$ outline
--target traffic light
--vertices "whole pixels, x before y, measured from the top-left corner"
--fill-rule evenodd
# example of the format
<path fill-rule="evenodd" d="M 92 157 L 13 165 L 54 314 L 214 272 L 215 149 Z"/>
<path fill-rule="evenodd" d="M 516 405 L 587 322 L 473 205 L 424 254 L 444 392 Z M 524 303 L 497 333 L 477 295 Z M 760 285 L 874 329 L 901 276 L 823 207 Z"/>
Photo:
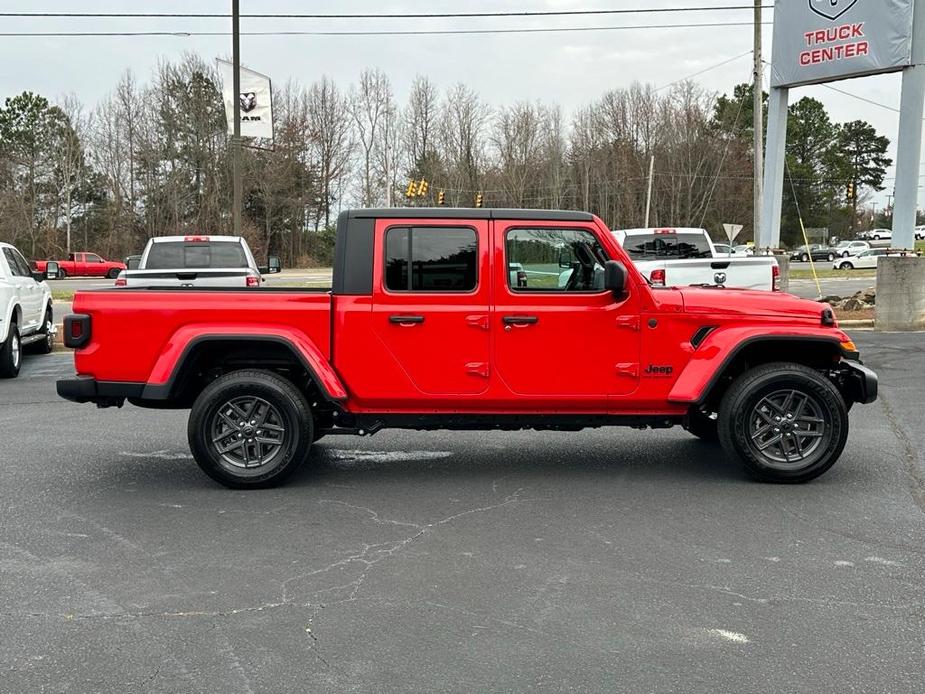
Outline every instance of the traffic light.
<path fill-rule="evenodd" d="M 853 181 L 847 184 L 847 200 L 852 201 L 856 199 L 856 194 L 855 185 Z"/>
<path fill-rule="evenodd" d="M 422 178 L 419 183 L 417 187 L 417 197 L 425 197 L 428 191 L 429 184 L 426 179 Z"/>
<path fill-rule="evenodd" d="M 437 198 L 437 202 L 439 206 L 441 206 L 445 205 L 445 191 L 441 189 L 438 193 Z"/>
<path fill-rule="evenodd" d="M 415 181 L 411 180 L 409 183 L 406 190 L 406 198 L 410 199 L 415 196 L 415 187 L 416 189 Z"/>
<path fill-rule="evenodd" d="M 483 205 L 483 196 L 481 192 L 480 192 L 476 194 L 475 199 L 475 207 L 480 209 Z"/>

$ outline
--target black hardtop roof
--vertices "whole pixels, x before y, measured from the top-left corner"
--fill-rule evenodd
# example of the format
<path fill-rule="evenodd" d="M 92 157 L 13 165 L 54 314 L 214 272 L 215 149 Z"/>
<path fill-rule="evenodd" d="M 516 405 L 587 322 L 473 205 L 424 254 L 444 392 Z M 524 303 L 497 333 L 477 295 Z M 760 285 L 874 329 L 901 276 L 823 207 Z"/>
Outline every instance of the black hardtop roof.
<path fill-rule="evenodd" d="M 593 220 L 594 216 L 588 212 L 555 210 L 482 208 L 377 208 L 348 210 L 342 213 L 353 219 L 376 219 L 391 218 L 414 219 L 420 218 L 433 219 L 491 219 L 504 220 L 575 221 L 588 222 Z"/>

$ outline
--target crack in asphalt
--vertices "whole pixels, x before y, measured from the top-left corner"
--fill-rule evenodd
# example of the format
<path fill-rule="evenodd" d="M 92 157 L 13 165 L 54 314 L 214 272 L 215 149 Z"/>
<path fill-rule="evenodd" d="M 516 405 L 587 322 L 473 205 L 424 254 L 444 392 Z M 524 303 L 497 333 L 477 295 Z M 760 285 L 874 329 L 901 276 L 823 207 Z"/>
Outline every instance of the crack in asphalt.
<path fill-rule="evenodd" d="M 916 447 L 898 420 L 888 398 L 880 392 L 879 399 L 885 415 L 896 438 L 900 441 L 906 464 L 906 471 L 910 479 L 910 491 L 914 501 L 921 511 L 925 513 L 925 473 L 918 464 L 919 455 Z"/>

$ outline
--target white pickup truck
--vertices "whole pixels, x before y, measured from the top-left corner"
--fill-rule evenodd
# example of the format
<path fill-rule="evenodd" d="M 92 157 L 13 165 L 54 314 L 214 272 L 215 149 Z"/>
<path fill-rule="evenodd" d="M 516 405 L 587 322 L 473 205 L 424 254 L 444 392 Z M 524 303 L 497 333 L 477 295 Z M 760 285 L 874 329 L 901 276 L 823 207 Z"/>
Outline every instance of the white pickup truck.
<path fill-rule="evenodd" d="M 246 241 L 242 237 L 228 236 L 168 236 L 151 238 L 146 245 L 137 269 L 121 271 L 116 280 L 115 286 L 136 288 L 151 287 L 260 287 L 264 280 L 263 274 L 280 272 L 279 257 L 271 256 L 267 268 L 259 267 Z"/>
<path fill-rule="evenodd" d="M 673 228 L 660 228 L 615 230 L 614 234 L 636 266 L 654 286 L 679 286 L 698 285 L 767 290 L 777 290 L 780 270 L 776 258 L 769 256 L 756 256 L 737 258 L 717 253 L 707 232 L 698 228 Z"/>
<path fill-rule="evenodd" d="M 0 378 L 15 378 L 20 371 L 23 348 L 29 346 L 37 353 L 51 353 L 56 332 L 53 321 L 51 292 L 45 280 L 45 275 L 34 270 L 15 247 L 7 243 L 0 243 Z"/>

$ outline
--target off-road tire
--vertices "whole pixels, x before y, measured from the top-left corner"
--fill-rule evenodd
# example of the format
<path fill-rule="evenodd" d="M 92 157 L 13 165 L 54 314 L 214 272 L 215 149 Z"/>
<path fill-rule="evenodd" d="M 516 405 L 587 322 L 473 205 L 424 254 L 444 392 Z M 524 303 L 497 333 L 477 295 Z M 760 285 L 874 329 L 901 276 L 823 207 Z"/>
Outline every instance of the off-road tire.
<path fill-rule="evenodd" d="M 802 483 L 816 478 L 831 468 L 843 451 L 848 435 L 848 409 L 842 396 L 834 384 L 818 371 L 796 363 L 779 362 L 760 366 L 748 371 L 736 379 L 723 397 L 718 417 L 720 442 L 726 454 L 741 461 L 748 472 L 760 481 L 779 483 Z M 815 409 L 822 423 L 809 425 L 818 427 L 819 438 L 803 439 L 803 445 L 811 448 L 805 457 L 792 463 L 772 460 L 775 447 L 768 447 L 768 454 L 757 449 L 764 441 L 756 441 L 755 437 L 769 420 L 757 411 L 764 402 L 788 391 L 798 393 L 812 402 L 811 409 Z M 790 441 L 806 431 L 790 428 Z M 783 447 L 789 444 L 783 441 L 780 445 L 784 459 Z M 809 446 L 806 441 L 818 441 Z M 799 418 L 790 421 L 803 422 Z M 800 423 L 804 430 L 807 425 Z"/>
<path fill-rule="evenodd" d="M 188 439 L 194 458 L 201 469 L 213 479 L 229 488 L 240 489 L 264 488 L 279 485 L 295 472 L 308 456 L 314 433 L 312 413 L 304 396 L 291 382 L 269 371 L 243 370 L 227 374 L 210 383 L 198 397 L 193 405 L 188 422 Z M 261 443 L 255 443 L 253 450 L 246 442 L 243 449 L 220 451 L 236 443 L 235 438 L 252 436 L 259 441 L 261 434 L 270 435 L 259 424 L 261 412 L 265 418 L 263 425 L 283 430 L 272 433 L 280 439 L 270 442 L 276 452 L 265 462 L 250 468 L 239 466 L 239 451 L 246 467 L 251 451 L 260 459 Z M 232 430 L 226 413 L 233 414 L 230 403 L 245 402 L 250 398 L 265 405 L 254 404 L 253 419 L 243 423 L 259 422 L 254 427 Z M 243 419 L 234 415 L 233 420 Z"/>
<path fill-rule="evenodd" d="M 10 325 L 7 338 L 0 346 L 0 378 L 10 379 L 17 377 L 20 371 L 22 359 L 22 348 L 21 339 L 17 323 L 14 318 Z"/>
<path fill-rule="evenodd" d="M 718 441 L 718 420 L 710 418 L 695 406 L 690 409 L 683 422 L 683 428 L 688 432 L 706 442 L 714 443 Z"/>

